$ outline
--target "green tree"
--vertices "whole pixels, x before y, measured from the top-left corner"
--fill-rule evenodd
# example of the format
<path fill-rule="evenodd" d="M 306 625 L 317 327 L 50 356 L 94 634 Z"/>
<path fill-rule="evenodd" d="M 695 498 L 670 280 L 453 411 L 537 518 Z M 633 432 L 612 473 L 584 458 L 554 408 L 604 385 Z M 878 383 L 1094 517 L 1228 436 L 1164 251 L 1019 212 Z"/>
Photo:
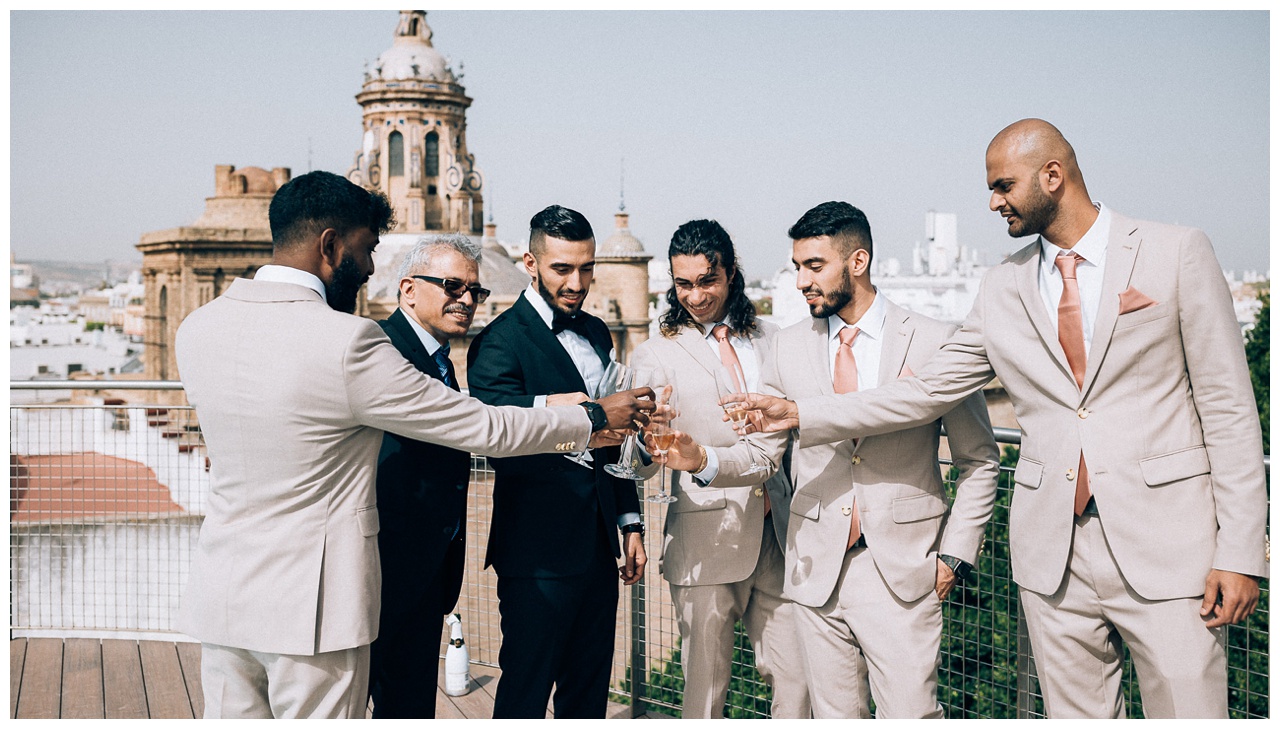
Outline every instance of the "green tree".
<path fill-rule="evenodd" d="M 1259 299 L 1262 305 L 1256 317 L 1254 326 L 1246 335 L 1245 350 L 1260 418 L 1264 448 L 1264 452 L 1269 454 L 1269 289 L 1260 292 Z"/>

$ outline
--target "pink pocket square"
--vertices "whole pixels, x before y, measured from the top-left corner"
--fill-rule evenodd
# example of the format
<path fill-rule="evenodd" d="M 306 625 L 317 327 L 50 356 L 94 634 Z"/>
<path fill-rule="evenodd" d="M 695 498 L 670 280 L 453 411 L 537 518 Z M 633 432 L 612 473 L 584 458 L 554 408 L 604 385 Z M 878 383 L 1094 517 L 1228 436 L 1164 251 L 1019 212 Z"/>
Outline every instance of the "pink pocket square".
<path fill-rule="evenodd" d="M 904 363 L 904 365 L 899 375 L 899 379 L 915 376 L 909 365 Z"/>
<path fill-rule="evenodd" d="M 1124 314 L 1154 306 L 1157 302 L 1131 286 L 1126 290 L 1119 294 L 1120 306 L 1119 314 Z"/>

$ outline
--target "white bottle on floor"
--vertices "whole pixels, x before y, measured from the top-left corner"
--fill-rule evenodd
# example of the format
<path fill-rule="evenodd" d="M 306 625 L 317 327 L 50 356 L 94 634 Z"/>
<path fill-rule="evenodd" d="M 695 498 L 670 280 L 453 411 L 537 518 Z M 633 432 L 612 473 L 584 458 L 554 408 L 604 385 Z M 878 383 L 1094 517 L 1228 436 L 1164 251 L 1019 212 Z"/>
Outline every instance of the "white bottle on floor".
<path fill-rule="evenodd" d="M 451 696 L 459 696 L 467 694 L 471 689 L 471 678 L 469 672 L 469 652 L 463 637 L 460 615 L 454 614 L 445 619 L 446 624 L 450 626 L 450 638 L 445 657 L 445 694 Z"/>

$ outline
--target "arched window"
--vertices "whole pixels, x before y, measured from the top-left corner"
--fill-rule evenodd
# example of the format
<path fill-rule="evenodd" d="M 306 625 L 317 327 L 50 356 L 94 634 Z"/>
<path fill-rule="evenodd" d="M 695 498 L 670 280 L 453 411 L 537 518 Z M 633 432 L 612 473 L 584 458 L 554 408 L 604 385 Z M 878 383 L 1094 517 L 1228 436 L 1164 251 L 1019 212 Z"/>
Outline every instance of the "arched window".
<path fill-rule="evenodd" d="M 424 143 L 424 174 L 428 177 L 436 177 L 439 173 L 439 135 L 434 131 L 427 133 Z"/>
<path fill-rule="evenodd" d="M 404 143 L 402 134 L 397 131 L 393 131 L 389 137 L 389 176 L 395 177 L 404 175 Z"/>

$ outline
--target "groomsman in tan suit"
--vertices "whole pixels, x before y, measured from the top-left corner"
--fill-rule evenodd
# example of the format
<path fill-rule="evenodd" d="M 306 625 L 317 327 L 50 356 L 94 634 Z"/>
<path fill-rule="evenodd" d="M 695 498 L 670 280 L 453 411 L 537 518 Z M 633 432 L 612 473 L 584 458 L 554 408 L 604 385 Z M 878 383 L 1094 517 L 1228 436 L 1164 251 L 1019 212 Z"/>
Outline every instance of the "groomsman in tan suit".
<path fill-rule="evenodd" d="M 714 220 L 693 220 L 676 229 L 668 250 L 673 282 L 660 325 L 662 336 L 644 341 L 631 355 L 631 366 L 641 374 L 660 365 L 672 372 L 677 386 L 678 426 L 709 446 L 719 446 L 692 476 L 672 472 L 672 492 L 677 500 L 668 507 L 660 571 L 669 584 L 680 630 L 684 680 L 683 718 L 722 718 L 730 679 L 735 623 L 742 620 L 753 646 L 758 670 L 773 690 L 771 712 L 774 718 L 810 718 L 810 707 L 801 656 L 794 637 L 793 604 L 782 596 L 786 515 L 791 493 L 777 454 L 771 462 L 759 444 L 743 441 L 723 419 L 717 395 L 716 369 L 740 370 L 750 391 L 757 389 L 760 369 L 778 328 L 759 319 L 744 291 L 745 280 L 728 233 Z M 756 463 L 767 469 L 759 474 L 742 473 Z M 646 478 L 658 472 L 656 463 L 640 471 Z"/>
<path fill-rule="evenodd" d="M 764 429 L 798 428 L 801 447 L 875 435 L 927 420 L 997 376 L 1008 391 L 1024 434 L 1011 512 L 1010 549 L 1048 714 L 1053 717 L 1122 717 L 1126 711 L 1121 692 L 1122 641 L 1133 657 L 1147 717 L 1227 717 L 1225 628 L 1254 612 L 1259 596 L 1258 579 L 1267 576 L 1266 539 L 1267 495 L 1258 417 L 1230 296 L 1208 238 L 1199 230 L 1130 219 L 1090 199 L 1073 149 L 1052 124 L 1033 118 L 1011 124 L 992 140 L 985 156 L 991 208 L 1006 218 L 1011 236 L 1039 236 L 987 274 L 971 314 L 961 329 L 918 375 L 868 393 L 825 396 L 796 402 L 759 397 Z"/>
<path fill-rule="evenodd" d="M 793 449 L 791 461 L 792 496 L 786 553 L 785 595 L 798 603 L 796 618 L 816 718 L 868 718 L 868 700 L 859 688 L 869 670 L 870 688 L 880 718 L 943 718 L 937 697 L 942 625 L 941 601 L 976 560 L 985 526 L 994 507 L 999 460 L 982 393 L 973 393 L 939 419 L 894 433 Z M 874 288 L 868 275 L 873 253 L 871 231 L 864 213 L 846 202 L 826 202 L 808 211 L 790 230 L 798 287 L 804 294 L 813 318 L 779 332 L 762 363 L 762 392 L 800 398 L 873 389 L 919 368 L 934 354 L 955 328 L 897 307 Z M 956 500 L 949 510 L 938 463 L 939 430 L 944 423 L 953 460 L 959 471 Z M 775 459 L 782 441 L 773 439 Z"/>
<path fill-rule="evenodd" d="M 400 354 L 375 322 L 353 316 L 358 290 L 373 272 L 372 252 L 394 219 L 386 199 L 328 172 L 313 172 L 292 180 L 278 190 L 268 210 L 274 246 L 272 264 L 261 268 L 252 280 L 236 279 L 227 291 L 186 318 L 176 335 L 177 360 L 187 395 L 198 415 L 211 464 L 211 491 L 178 622 L 180 630 L 202 641 L 202 677 L 206 718 L 363 717 L 367 703 L 370 645 L 378 630 L 380 587 L 375 469 L 384 431 L 452 448 L 488 454 L 512 455 L 580 449 L 589 441 L 593 422 L 584 408 L 573 406 L 536 410 L 486 406 L 421 373 Z M 612 427 L 622 427 L 651 406 L 628 393 L 601 401 Z"/>

